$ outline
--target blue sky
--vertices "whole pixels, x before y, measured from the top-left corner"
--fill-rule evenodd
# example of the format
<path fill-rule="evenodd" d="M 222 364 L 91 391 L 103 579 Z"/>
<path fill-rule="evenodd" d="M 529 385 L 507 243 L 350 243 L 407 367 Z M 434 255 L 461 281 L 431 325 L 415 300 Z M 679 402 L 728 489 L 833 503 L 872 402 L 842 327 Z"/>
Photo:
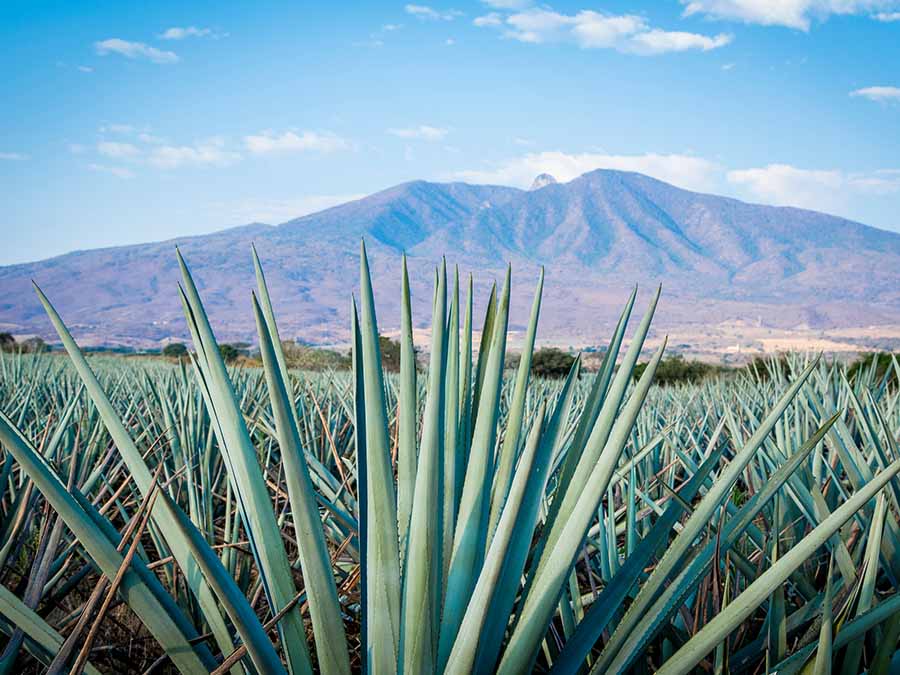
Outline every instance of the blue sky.
<path fill-rule="evenodd" d="M 564 181 L 599 166 L 641 171 L 682 186 L 762 202 L 816 208 L 900 232 L 900 0 L 686 0 L 530 3 L 526 0 L 354 3 L 337 8 L 314 2 L 58 2 L 7 0 L 0 5 L 3 54 L 0 58 L 0 226 L 3 232 L 0 265 L 42 258 L 72 250 L 170 238 L 256 221 L 275 223 L 415 178 L 525 185 L 544 170 Z"/>

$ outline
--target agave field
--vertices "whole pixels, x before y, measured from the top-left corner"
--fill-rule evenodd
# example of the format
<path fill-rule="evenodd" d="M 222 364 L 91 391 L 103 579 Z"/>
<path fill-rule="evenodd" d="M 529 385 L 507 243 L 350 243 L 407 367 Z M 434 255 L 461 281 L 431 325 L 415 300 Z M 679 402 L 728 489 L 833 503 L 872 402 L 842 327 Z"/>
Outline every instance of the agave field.
<path fill-rule="evenodd" d="M 563 381 L 530 378 L 544 280 L 539 278 L 518 369 L 505 377 L 511 275 L 491 293 L 484 316 L 473 317 L 472 287 L 443 266 L 435 272 L 428 367 L 417 369 L 404 261 L 400 374 L 383 373 L 376 310 L 363 247 L 359 291 L 351 305 L 352 371 L 302 374 L 287 369 L 261 264 L 254 253 L 258 285 L 253 301 L 263 368 L 226 368 L 189 269 L 181 257 L 181 296 L 194 350 L 182 363 L 84 356 L 49 299 L 36 289 L 67 355 L 0 355 L 0 673 L 416 673 L 877 673 L 900 672 L 900 480 L 898 363 L 880 375 L 873 367 L 848 378 L 845 366 L 808 355 L 792 355 L 759 368 L 693 385 L 656 388 L 652 381 L 665 344 L 634 378 L 660 293 L 644 308 L 627 297 L 598 373 L 582 372 L 579 359 Z"/>

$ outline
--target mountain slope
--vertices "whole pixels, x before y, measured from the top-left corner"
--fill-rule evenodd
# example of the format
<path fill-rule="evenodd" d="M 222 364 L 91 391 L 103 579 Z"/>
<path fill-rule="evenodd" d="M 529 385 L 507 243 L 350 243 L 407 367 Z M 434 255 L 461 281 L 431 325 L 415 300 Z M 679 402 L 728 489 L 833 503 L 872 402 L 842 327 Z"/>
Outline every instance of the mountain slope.
<path fill-rule="evenodd" d="M 369 250 L 382 327 L 389 330 L 399 323 L 399 254 L 408 252 L 418 318 L 427 323 L 432 267 L 444 253 L 466 273 L 473 271 L 480 296 L 510 261 L 514 272 L 513 329 L 524 320 L 539 265 L 548 268 L 542 323 L 542 338 L 579 344 L 605 334 L 631 284 L 640 283 L 647 291 L 661 281 L 666 286 L 657 328 L 745 319 L 782 327 L 801 325 L 839 327 L 894 323 L 900 304 L 897 282 L 900 265 L 900 235 L 813 211 L 748 204 L 732 199 L 689 192 L 637 173 L 597 170 L 562 185 L 545 176 L 529 191 L 497 186 L 411 182 L 274 227 L 256 224 L 173 241 L 76 252 L 43 261 L 0 268 L 0 330 L 53 337 L 29 283 L 32 278 L 41 286 L 84 344 L 150 345 L 186 336 L 178 296 L 174 245 L 179 245 L 193 271 L 221 340 L 252 339 L 254 332 L 248 296 L 254 284 L 249 245 L 255 242 L 266 271 L 284 336 L 319 342 L 341 341 L 346 335 L 348 301 L 358 278 L 358 242 L 364 237 Z"/>

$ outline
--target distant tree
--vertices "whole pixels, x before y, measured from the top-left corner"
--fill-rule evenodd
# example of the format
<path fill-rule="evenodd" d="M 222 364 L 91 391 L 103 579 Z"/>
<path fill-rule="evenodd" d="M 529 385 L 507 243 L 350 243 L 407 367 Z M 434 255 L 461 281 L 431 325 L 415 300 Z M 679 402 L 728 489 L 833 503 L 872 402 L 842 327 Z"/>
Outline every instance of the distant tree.
<path fill-rule="evenodd" d="M 349 369 L 351 364 L 350 358 L 338 352 L 333 350 L 303 345 L 293 341 L 282 341 L 282 348 L 287 366 L 296 369 L 317 371 L 335 369 Z"/>
<path fill-rule="evenodd" d="M 40 353 L 48 351 L 50 350 L 43 339 L 37 336 L 26 339 L 22 344 L 22 351 L 30 353 Z"/>
<path fill-rule="evenodd" d="M 879 353 L 870 353 L 859 358 L 850 365 L 847 370 L 847 376 L 850 381 L 854 381 L 860 378 L 869 378 L 874 367 L 874 376 L 870 386 L 879 386 L 889 370 L 893 371 L 892 362 L 892 354 L 888 352 L 881 352 Z M 887 379 L 893 379 L 894 375 L 889 375 Z"/>
<path fill-rule="evenodd" d="M 182 343 L 170 343 L 165 346 L 162 351 L 162 355 L 171 358 L 181 358 L 187 355 L 188 351 L 186 345 Z"/>
<path fill-rule="evenodd" d="M 517 353 L 507 352 L 504 358 L 504 370 L 517 370 L 521 359 L 521 355 Z"/>
<path fill-rule="evenodd" d="M 680 355 L 675 355 L 661 360 L 654 375 L 654 383 L 661 386 L 669 386 L 684 383 L 695 383 L 710 375 L 720 371 L 719 367 L 696 360 L 687 361 Z M 636 365 L 633 371 L 633 379 L 639 379 L 646 369 L 647 363 L 641 363 Z"/>
<path fill-rule="evenodd" d="M 241 355 L 240 351 L 233 345 L 228 343 L 219 345 L 219 350 L 223 360 L 227 363 L 233 363 Z"/>
<path fill-rule="evenodd" d="M 787 355 L 780 353 L 781 354 L 764 357 L 758 355 L 746 364 L 745 368 L 749 373 L 752 379 L 761 382 L 765 382 L 771 379 L 772 373 L 780 371 L 790 377 L 791 373 L 790 367 L 788 363 Z"/>
<path fill-rule="evenodd" d="M 385 370 L 391 372 L 399 372 L 401 360 L 401 347 L 400 342 L 385 336 L 379 336 L 379 343 L 382 359 L 382 365 Z"/>
<path fill-rule="evenodd" d="M 0 350 L 6 351 L 10 351 L 14 349 L 16 344 L 15 337 L 14 339 L 13 335 L 7 332 L 0 332 Z"/>
<path fill-rule="evenodd" d="M 246 342 L 235 342 L 230 345 L 238 351 L 239 355 L 245 356 L 249 356 L 251 347 L 251 344 Z"/>
<path fill-rule="evenodd" d="M 532 374 L 538 377 L 553 378 L 557 379 L 565 377 L 568 373 L 575 360 L 575 358 L 566 352 L 554 347 L 544 347 L 533 353 L 532 362 Z"/>

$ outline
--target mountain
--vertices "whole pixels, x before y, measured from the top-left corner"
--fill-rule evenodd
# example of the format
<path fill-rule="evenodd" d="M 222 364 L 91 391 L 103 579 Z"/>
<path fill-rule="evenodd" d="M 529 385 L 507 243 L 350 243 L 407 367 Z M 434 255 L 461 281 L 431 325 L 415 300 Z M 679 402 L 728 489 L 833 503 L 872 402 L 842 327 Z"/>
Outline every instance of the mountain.
<path fill-rule="evenodd" d="M 502 278 L 507 261 L 513 266 L 512 330 L 524 327 L 539 266 L 546 266 L 547 276 L 541 320 L 541 339 L 567 344 L 593 344 L 605 338 L 630 288 L 637 282 L 645 296 L 661 282 L 665 285 L 655 329 L 747 322 L 782 328 L 832 329 L 896 323 L 900 302 L 900 235 L 809 210 L 748 204 L 733 199 L 687 191 L 640 174 L 597 169 L 563 185 L 542 175 L 530 191 L 494 186 L 415 181 L 276 226 L 256 224 L 171 241 L 75 252 L 42 261 L 0 268 L 0 330 L 55 337 L 29 283 L 33 278 L 51 299 L 82 343 L 149 346 L 187 337 L 177 289 L 178 273 L 174 249 L 178 244 L 194 274 L 220 340 L 253 340 L 255 333 L 249 299 L 255 285 L 249 248 L 255 243 L 266 273 L 283 336 L 319 344 L 346 341 L 350 293 L 357 288 L 360 238 L 366 239 L 382 329 L 395 329 L 399 322 L 399 256 L 408 252 L 417 327 L 429 324 L 433 268 L 445 253 L 464 275 L 474 272 L 477 299 L 486 296 L 491 281 Z"/>
<path fill-rule="evenodd" d="M 531 191 L 539 189 L 553 184 L 557 184 L 558 182 L 551 174 L 543 173 L 537 176 L 532 183 L 529 189 Z"/>

